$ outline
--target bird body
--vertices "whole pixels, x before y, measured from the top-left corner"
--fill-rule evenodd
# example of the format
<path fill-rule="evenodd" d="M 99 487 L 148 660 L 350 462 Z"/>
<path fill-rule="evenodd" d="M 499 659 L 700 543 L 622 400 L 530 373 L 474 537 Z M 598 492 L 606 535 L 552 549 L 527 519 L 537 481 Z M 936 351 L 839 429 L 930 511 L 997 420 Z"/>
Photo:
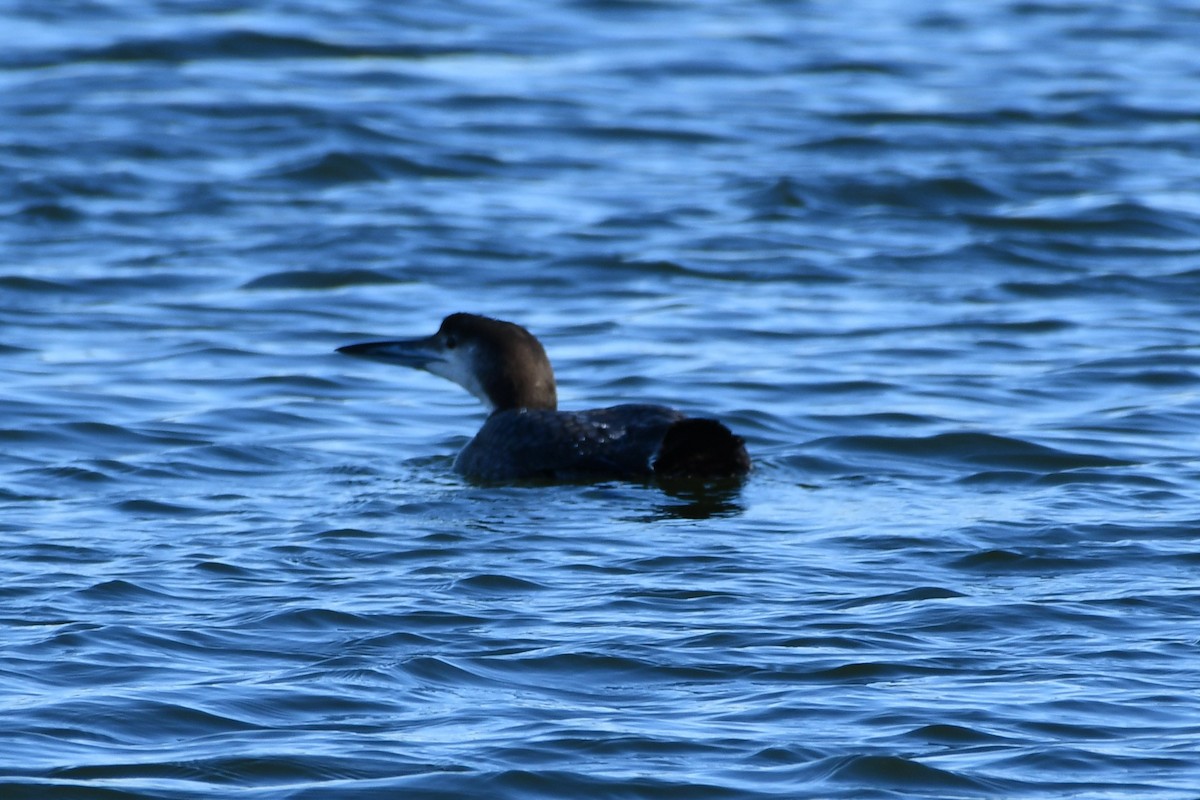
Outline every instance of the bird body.
<path fill-rule="evenodd" d="M 454 461 L 457 472 L 478 481 L 677 478 L 723 478 L 744 476 L 751 465 L 743 441 L 717 420 L 689 417 L 664 405 L 628 404 L 576 412 L 557 410 L 556 380 L 549 361 L 538 339 L 520 325 L 471 314 L 459 313 L 448 316 L 434 336 L 412 340 L 371 342 L 338 348 L 344 354 L 426 370 L 458 383 L 480 399 L 492 411 L 482 427 Z"/>

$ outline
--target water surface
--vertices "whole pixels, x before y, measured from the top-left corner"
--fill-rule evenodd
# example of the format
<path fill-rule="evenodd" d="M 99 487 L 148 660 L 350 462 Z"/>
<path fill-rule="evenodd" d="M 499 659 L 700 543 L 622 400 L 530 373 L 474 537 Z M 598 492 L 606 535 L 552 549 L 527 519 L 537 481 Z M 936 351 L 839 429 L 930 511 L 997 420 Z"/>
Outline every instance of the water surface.
<path fill-rule="evenodd" d="M 1 537 L 7 554 L 0 589 L 0 793 L 6 798 L 964 798 L 1195 798 L 1200 779 L 1199 591 L 1200 157 L 1200 16 L 1189 3 L 558 2 L 549 4 L 139 2 L 24 5 L 7 12 L 0 82 Z M 334 347 L 367 338 L 426 334 L 459 309 L 517 320 L 539 334 L 556 364 L 563 407 L 654 401 L 720 417 L 747 438 L 757 469 L 738 490 L 673 490 L 652 485 L 472 486 L 451 472 L 452 457 L 483 420 L 474 398 L 435 377 L 339 357 Z"/>

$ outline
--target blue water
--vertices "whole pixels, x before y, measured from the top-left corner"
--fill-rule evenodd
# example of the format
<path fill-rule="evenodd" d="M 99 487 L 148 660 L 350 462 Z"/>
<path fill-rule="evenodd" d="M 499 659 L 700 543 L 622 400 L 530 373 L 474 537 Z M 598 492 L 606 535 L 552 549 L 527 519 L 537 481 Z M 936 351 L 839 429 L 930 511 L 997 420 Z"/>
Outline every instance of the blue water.
<path fill-rule="evenodd" d="M 1188 798 L 1200 796 L 1200 66 L 1200 13 L 1193 2 L 638 2 L 172 2 L 75 0 L 8 5 L 0 24 L 0 543 L 0 798 L 11 799 L 377 798 Z M 422 335 L 459 309 L 519 321 L 541 336 L 557 368 L 563 408 L 656 401 L 718 416 L 746 438 L 757 468 L 741 489 L 673 490 L 652 485 L 471 486 L 451 471 L 452 457 L 483 420 L 475 399 L 436 377 L 336 356 L 334 347 L 368 338 Z"/>

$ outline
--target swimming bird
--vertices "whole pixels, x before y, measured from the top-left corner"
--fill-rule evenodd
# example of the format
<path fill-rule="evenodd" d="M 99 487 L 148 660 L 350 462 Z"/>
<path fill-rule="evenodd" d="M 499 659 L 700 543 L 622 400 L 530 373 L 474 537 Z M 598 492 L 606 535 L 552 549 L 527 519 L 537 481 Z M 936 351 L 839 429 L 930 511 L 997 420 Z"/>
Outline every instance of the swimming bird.
<path fill-rule="evenodd" d="M 542 344 L 521 325 L 474 314 L 456 313 L 447 316 L 433 336 L 413 340 L 368 342 L 340 347 L 338 353 L 420 369 L 453 381 L 481 400 L 491 412 L 481 429 L 457 456 L 454 470 L 472 480 L 494 482 L 540 479 L 544 480 L 683 478 L 715 479 L 743 477 L 751 468 L 743 440 L 717 420 L 691 417 L 662 405 L 628 404 L 582 411 L 558 411 L 555 375 Z"/>

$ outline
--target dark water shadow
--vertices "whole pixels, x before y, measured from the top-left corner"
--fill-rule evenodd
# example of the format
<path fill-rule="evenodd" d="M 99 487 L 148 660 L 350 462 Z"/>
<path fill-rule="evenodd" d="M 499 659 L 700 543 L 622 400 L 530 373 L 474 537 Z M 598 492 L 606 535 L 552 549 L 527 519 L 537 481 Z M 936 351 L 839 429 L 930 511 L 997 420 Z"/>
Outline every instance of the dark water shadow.
<path fill-rule="evenodd" d="M 739 516 L 747 510 L 741 501 L 741 491 L 744 483 L 743 479 L 728 479 L 716 481 L 682 480 L 660 480 L 654 482 L 671 501 L 655 504 L 652 513 L 641 518 L 644 522 L 671 519 L 698 520 Z"/>

